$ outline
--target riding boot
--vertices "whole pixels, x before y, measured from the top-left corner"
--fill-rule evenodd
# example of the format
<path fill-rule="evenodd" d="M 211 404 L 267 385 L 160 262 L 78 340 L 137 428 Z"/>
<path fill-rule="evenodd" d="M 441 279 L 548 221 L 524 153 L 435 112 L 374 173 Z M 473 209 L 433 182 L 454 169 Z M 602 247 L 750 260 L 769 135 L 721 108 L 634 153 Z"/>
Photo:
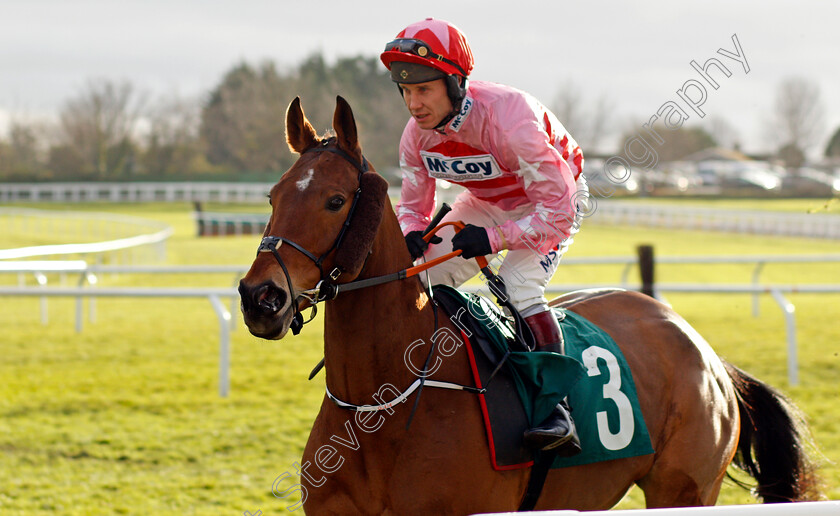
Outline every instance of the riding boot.
<path fill-rule="evenodd" d="M 579 454 L 581 450 L 580 442 L 567 400 L 563 399 L 546 419 L 538 426 L 528 430 L 524 434 L 524 441 L 528 447 L 545 451 L 552 451 L 559 457 L 569 457 Z M 549 310 L 524 318 L 536 339 L 536 351 L 547 351 L 564 354 L 564 343 L 561 329 L 553 311 Z"/>

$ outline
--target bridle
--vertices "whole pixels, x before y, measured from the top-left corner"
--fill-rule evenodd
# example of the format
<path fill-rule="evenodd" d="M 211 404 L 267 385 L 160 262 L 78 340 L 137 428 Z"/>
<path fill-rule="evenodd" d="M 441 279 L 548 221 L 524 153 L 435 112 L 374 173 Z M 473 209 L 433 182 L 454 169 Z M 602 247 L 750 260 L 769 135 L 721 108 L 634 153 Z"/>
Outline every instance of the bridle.
<path fill-rule="evenodd" d="M 335 267 L 325 276 L 322 264 L 328 255 L 340 247 L 349 227 L 361 193 L 361 184 L 362 174 L 366 173 L 369 169 L 367 160 L 362 156 L 363 161 L 359 162 L 346 152 L 334 145 L 335 137 L 321 139 L 319 146 L 306 150 L 303 154 L 311 152 L 330 152 L 336 154 L 354 166 L 358 171 L 358 181 L 359 185 L 356 190 L 346 219 L 337 237 L 330 248 L 318 257 L 300 245 L 284 237 L 269 235 L 263 237 L 256 253 L 269 252 L 274 256 L 284 273 L 292 300 L 290 308 L 294 309 L 293 319 L 290 328 L 294 335 L 298 334 L 305 323 L 310 322 L 315 316 L 317 311 L 316 304 L 334 297 L 338 293 L 334 283 L 343 272 L 339 267 Z M 298 296 L 294 296 L 291 277 L 285 264 L 278 252 L 277 248 L 285 243 L 296 250 L 312 261 L 319 271 L 320 279 L 315 288 L 304 291 Z M 312 311 L 309 318 L 305 322 L 299 308 L 298 300 L 302 296 L 311 302 Z"/>

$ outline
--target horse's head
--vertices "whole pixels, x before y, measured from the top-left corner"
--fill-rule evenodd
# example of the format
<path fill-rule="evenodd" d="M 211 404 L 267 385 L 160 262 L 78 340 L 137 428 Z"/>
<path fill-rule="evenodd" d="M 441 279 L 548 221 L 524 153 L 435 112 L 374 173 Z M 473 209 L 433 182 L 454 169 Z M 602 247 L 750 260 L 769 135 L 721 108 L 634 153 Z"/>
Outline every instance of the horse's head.
<path fill-rule="evenodd" d="M 296 333 L 302 323 L 300 312 L 310 305 L 313 300 L 312 289 L 319 285 L 349 281 L 358 276 L 370 251 L 381 220 L 387 196 L 387 182 L 369 167 L 361 152 L 354 118 L 349 104 L 338 96 L 333 122 L 336 137 L 320 139 L 304 114 L 298 97 L 290 104 L 286 118 L 287 143 L 300 157 L 271 190 L 269 197 L 273 210 L 255 260 L 240 284 L 241 307 L 246 325 L 254 336 L 270 339 L 281 339 L 290 328 Z"/>

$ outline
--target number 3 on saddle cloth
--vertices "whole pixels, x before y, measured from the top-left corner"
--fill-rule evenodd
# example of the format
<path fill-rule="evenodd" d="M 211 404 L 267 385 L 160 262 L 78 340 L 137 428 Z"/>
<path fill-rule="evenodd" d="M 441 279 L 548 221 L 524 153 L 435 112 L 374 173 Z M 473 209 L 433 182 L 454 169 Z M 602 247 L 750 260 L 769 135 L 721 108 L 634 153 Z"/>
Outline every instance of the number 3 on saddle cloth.
<path fill-rule="evenodd" d="M 610 336 L 581 316 L 570 311 L 554 310 L 560 322 L 565 342 L 565 356 L 554 353 L 511 351 L 501 368 L 491 377 L 513 341 L 513 331 L 508 319 L 504 318 L 497 307 L 482 297 L 461 292 L 448 286 L 435 286 L 434 299 L 471 336 L 466 345 L 476 386 L 484 387 L 486 391 L 479 395 L 493 467 L 498 471 L 530 467 L 533 463 L 533 452 L 524 446 L 522 440 L 523 432 L 544 420 L 561 398 L 568 396 L 581 443 L 582 453 L 572 457 L 555 459 L 552 468 L 559 468 L 653 453 L 648 432 L 641 413 L 631 372 L 623 354 Z"/>

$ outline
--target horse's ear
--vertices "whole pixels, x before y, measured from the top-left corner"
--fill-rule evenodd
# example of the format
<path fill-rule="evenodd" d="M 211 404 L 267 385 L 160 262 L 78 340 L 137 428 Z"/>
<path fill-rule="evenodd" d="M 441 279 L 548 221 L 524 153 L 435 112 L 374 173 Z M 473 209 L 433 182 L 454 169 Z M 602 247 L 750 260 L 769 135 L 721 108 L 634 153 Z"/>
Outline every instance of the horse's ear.
<path fill-rule="evenodd" d="M 305 117 L 300 101 L 300 97 L 296 97 L 288 107 L 286 115 L 286 139 L 291 151 L 301 154 L 318 144 L 317 134 L 310 122 Z"/>
<path fill-rule="evenodd" d="M 343 150 L 349 154 L 356 157 L 361 161 L 361 148 L 358 141 L 358 134 L 355 119 L 349 104 L 343 97 L 337 95 L 336 102 L 336 107 L 333 122 L 333 127 L 336 133 L 338 146 Z"/>
<path fill-rule="evenodd" d="M 340 270 L 352 276 L 357 276 L 370 252 L 383 217 L 387 194 L 388 184 L 386 180 L 377 174 L 373 169 L 360 175 L 360 195 L 343 243 L 336 253 L 335 264 Z M 362 162 L 363 158 L 358 139 L 356 123 L 350 106 L 341 96 L 337 96 L 333 124 L 339 148 Z"/>

